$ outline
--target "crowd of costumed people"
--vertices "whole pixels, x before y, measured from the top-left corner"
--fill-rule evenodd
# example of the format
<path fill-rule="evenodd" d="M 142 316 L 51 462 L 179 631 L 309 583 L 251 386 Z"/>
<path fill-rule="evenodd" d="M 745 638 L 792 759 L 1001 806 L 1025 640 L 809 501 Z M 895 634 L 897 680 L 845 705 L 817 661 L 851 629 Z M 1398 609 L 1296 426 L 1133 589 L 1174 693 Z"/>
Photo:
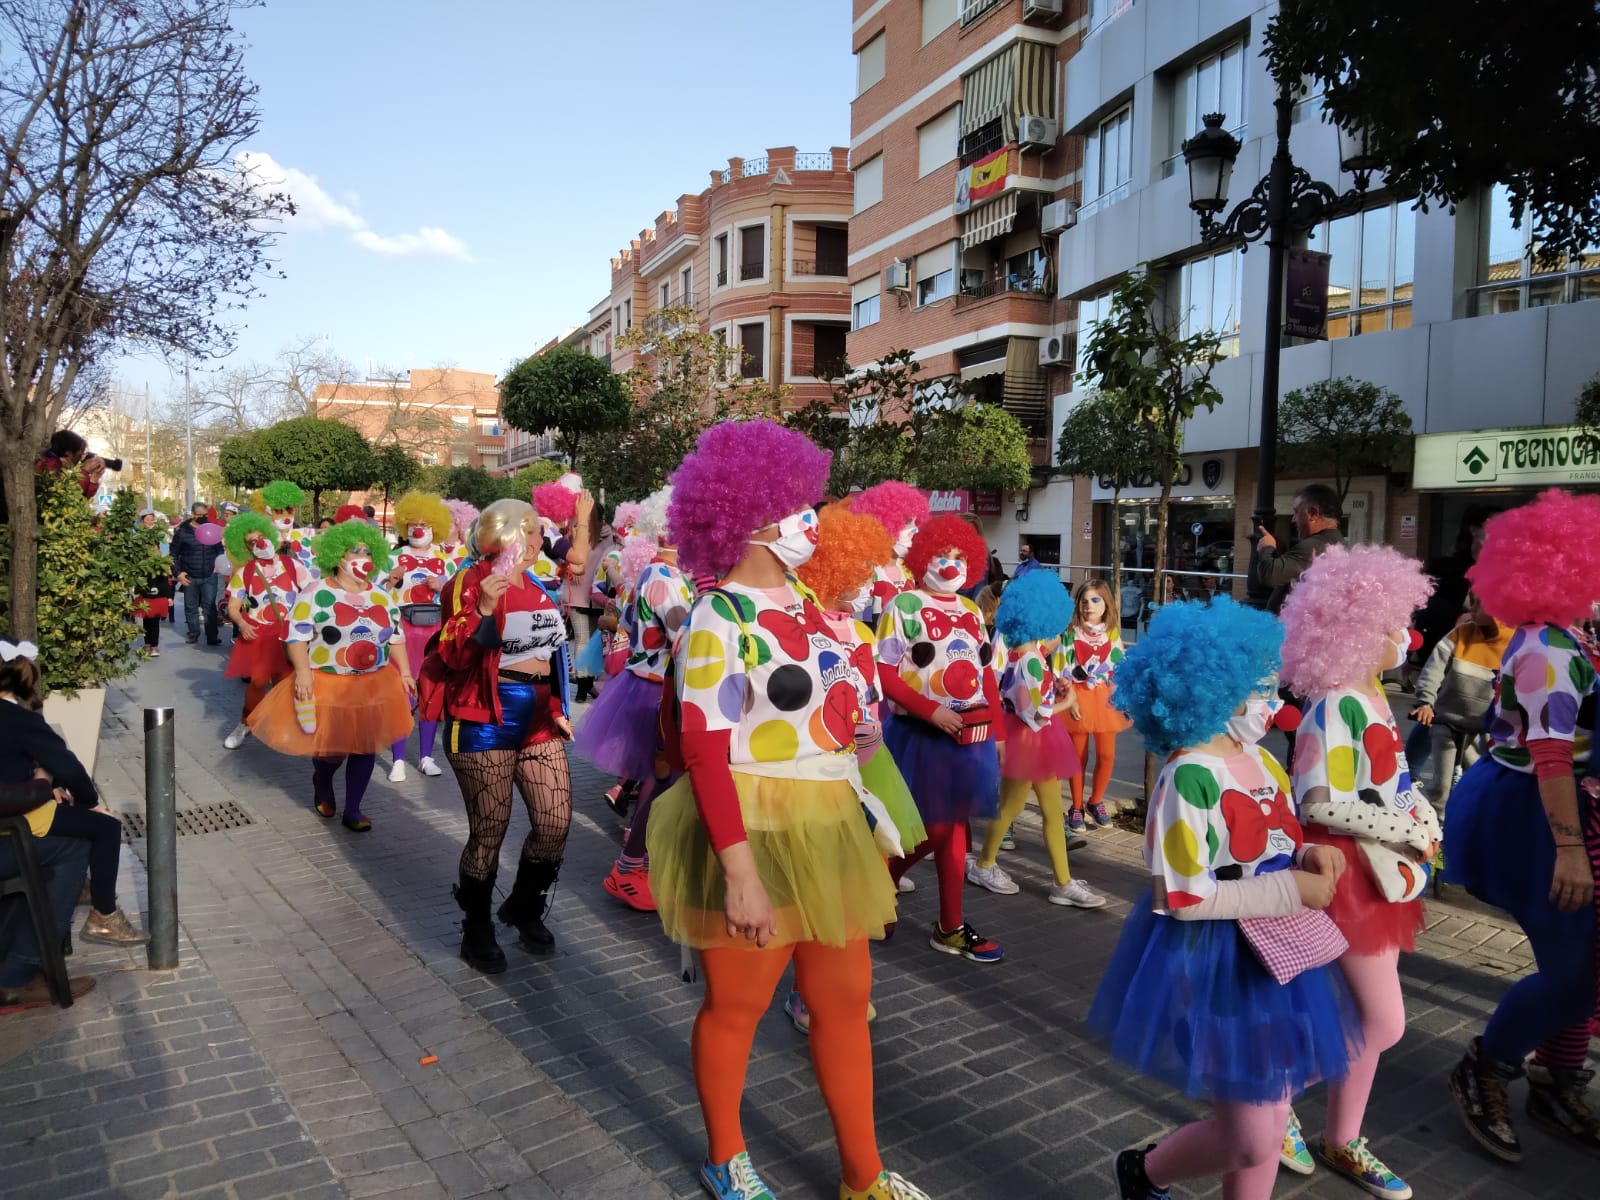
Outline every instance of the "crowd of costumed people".
<path fill-rule="evenodd" d="M 1423 895 L 1443 856 L 1445 878 L 1512 915 L 1531 943 L 1538 969 L 1513 983 L 1448 1080 L 1469 1132 L 1497 1159 L 1521 1161 L 1509 1087 L 1526 1078 L 1528 1118 L 1568 1141 L 1600 1151 L 1585 1056 L 1600 1023 L 1594 874 L 1600 870 L 1600 762 L 1590 759 L 1600 647 L 1600 497 L 1554 491 L 1486 521 L 1460 624 L 1430 659 L 1426 712 L 1454 686 L 1483 692 L 1483 728 L 1445 746 L 1450 763 L 1415 778 L 1381 678 L 1404 664 L 1435 585 L 1417 561 L 1387 546 L 1333 546 L 1310 562 L 1273 615 L 1218 597 L 1162 605 L 1136 643 L 1124 646 L 1113 589 L 1093 578 L 1070 590 L 1049 570 L 1021 574 L 985 609 L 966 596 L 987 574 L 989 552 L 972 521 L 931 512 L 926 494 L 898 480 L 827 498 L 828 453 L 775 422 L 715 425 L 660 490 L 603 515 L 575 473 L 485 508 L 414 491 L 395 505 L 396 545 L 356 507 L 303 528 L 304 491 L 274 480 L 200 541 L 218 550 L 219 612 L 236 631 L 225 672 L 244 686 L 230 750 L 250 739 L 310 761 L 310 807 L 356 833 L 374 828 L 363 802 L 380 753 L 403 781 L 413 734 L 421 776 L 454 775 L 469 831 L 456 870 L 463 960 L 487 974 L 508 968 L 496 922 L 536 955 L 556 947 L 552 904 L 574 812 L 569 747 L 607 782 L 597 802 L 622 822 L 620 853 L 597 884 L 621 906 L 655 916 L 705 979 L 691 1053 L 707 1137 L 701 1182 L 718 1200 L 771 1200 L 742 1134 L 744 1080 L 755 1026 L 787 978 L 785 1013 L 806 1034 L 838 1146 L 842 1200 L 920 1200 L 925 1194 L 879 1159 L 873 1109 L 871 943 L 893 937 L 914 864 L 932 858 L 938 913 L 921 935 L 933 951 L 974 964 L 1000 964 L 1005 950 L 965 919 L 966 885 L 1011 897 L 1023 891 L 999 859 L 1030 799 L 1041 814 L 1052 905 L 1093 911 L 1108 903 L 1068 862 L 1084 831 L 1104 827 L 1117 733 L 1130 727 L 1163 762 L 1145 818 L 1146 890 L 1129 911 L 1087 1020 L 1117 1061 L 1208 1106 L 1209 1115 L 1115 1161 L 1122 1200 L 1162 1200 L 1177 1182 L 1219 1179 L 1225 1200 L 1266 1200 L 1279 1171 L 1329 1170 L 1379 1197 L 1413 1194 L 1368 1142 L 1367 1110 L 1380 1058 L 1406 1029 L 1400 962 L 1425 926 Z M 104 870 L 95 882 L 97 932 L 131 940 Z M 152 652 L 171 601 L 155 580 L 138 601 Z M 530 821 L 509 882 L 499 869 L 518 794 Z M 1308 1135 L 1292 1102 L 1325 1087 L 1325 1124 Z M 1294 734 L 1287 764 L 1261 745 L 1274 725 Z"/>

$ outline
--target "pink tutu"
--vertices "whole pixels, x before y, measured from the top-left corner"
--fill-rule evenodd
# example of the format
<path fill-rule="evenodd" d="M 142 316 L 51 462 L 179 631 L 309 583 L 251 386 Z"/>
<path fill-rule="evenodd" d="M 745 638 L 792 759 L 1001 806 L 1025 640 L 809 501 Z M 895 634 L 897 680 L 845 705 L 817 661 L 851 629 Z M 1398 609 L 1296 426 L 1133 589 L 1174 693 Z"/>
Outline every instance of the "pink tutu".
<path fill-rule="evenodd" d="M 630 671 L 624 671 L 610 682 L 576 730 L 575 745 L 577 752 L 603 771 L 630 780 L 646 780 L 654 777 L 657 742 L 657 721 L 663 683 L 649 681 Z"/>
<path fill-rule="evenodd" d="M 428 642 L 440 631 L 440 625 L 424 626 L 415 626 L 402 620 L 408 662 L 413 678 L 419 677 Z"/>
<path fill-rule="evenodd" d="M 1039 731 L 1032 730 L 1011 711 L 1004 714 L 1005 734 L 1005 750 L 1001 768 L 1001 778 L 1027 780 L 1066 779 L 1081 773 L 1082 767 L 1068 731 L 1060 719 L 1052 719 Z"/>

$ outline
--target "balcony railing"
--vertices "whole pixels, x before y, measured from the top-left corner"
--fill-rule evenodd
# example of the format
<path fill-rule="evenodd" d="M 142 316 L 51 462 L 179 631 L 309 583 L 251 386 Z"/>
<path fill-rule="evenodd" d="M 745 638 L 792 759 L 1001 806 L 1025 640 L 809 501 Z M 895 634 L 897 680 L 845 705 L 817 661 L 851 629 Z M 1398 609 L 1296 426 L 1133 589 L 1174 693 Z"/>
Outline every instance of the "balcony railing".
<path fill-rule="evenodd" d="M 964 135 L 960 140 L 958 148 L 958 158 L 960 165 L 967 166 L 1001 149 L 1005 144 L 1003 121 L 996 119 Z"/>
<path fill-rule="evenodd" d="M 1078 211 L 1078 219 L 1080 223 L 1096 213 L 1128 197 L 1131 193 L 1131 180 L 1122 183 L 1093 199 L 1081 204 Z"/>
<path fill-rule="evenodd" d="M 763 277 L 765 273 L 765 264 L 761 262 L 743 263 L 740 268 L 740 277 L 741 281 L 757 280 Z"/>
<path fill-rule="evenodd" d="M 724 269 L 716 272 L 715 282 L 717 287 L 723 287 L 727 285 L 728 281 L 728 271 Z"/>
<path fill-rule="evenodd" d="M 811 356 L 798 355 L 790 362 L 790 372 L 793 376 L 801 378 L 813 378 L 827 381 L 840 378 L 844 375 L 846 368 L 846 360 L 842 355 L 825 358 L 819 360 Z"/>
<path fill-rule="evenodd" d="M 1009 293 L 1037 296 L 1048 295 L 1044 278 L 1040 275 L 1009 274 L 1003 277 L 981 281 L 963 281 L 957 297 L 971 300 L 983 299 Z"/>
<path fill-rule="evenodd" d="M 793 263 L 793 275 L 798 276 L 845 277 L 848 272 L 846 258 L 829 258 L 815 260 L 795 259 Z"/>
<path fill-rule="evenodd" d="M 1471 316 L 1482 316 L 1565 303 L 1600 299 L 1600 268 L 1556 273 L 1529 275 L 1519 279 L 1492 282 L 1469 290 Z M 1591 262 L 1594 256 L 1585 255 Z"/>
<path fill-rule="evenodd" d="M 964 27 L 970 24 L 985 13 L 999 5 L 1002 0 L 963 0 L 960 12 L 960 23 Z"/>
<path fill-rule="evenodd" d="M 795 161 L 797 171 L 833 171 L 833 155 L 831 151 L 826 152 L 805 152 L 797 153 Z"/>
<path fill-rule="evenodd" d="M 721 173 L 721 182 L 725 184 L 731 182 L 737 178 L 748 178 L 766 175 L 769 171 L 769 163 L 766 157 L 744 160 L 736 175 L 732 168 L 724 169 Z"/>

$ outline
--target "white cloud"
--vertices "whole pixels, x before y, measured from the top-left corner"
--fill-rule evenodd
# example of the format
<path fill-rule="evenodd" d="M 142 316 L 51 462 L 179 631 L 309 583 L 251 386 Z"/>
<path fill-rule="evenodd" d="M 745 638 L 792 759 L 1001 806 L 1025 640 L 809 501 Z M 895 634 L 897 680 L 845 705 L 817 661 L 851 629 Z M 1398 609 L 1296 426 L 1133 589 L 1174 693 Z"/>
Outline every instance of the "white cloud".
<path fill-rule="evenodd" d="M 445 257 L 471 262 L 472 257 L 466 242 L 440 227 L 422 226 L 416 232 L 385 235 L 373 231 L 356 209 L 359 203 L 357 193 L 348 189 L 344 194 L 348 203 L 336 199 L 310 174 L 280 164 L 264 152 L 242 151 L 233 162 L 250 187 L 259 192 L 287 192 L 297 212 L 286 220 L 290 227 L 306 231 L 341 230 L 350 234 L 352 242 L 370 252 L 393 257 Z"/>

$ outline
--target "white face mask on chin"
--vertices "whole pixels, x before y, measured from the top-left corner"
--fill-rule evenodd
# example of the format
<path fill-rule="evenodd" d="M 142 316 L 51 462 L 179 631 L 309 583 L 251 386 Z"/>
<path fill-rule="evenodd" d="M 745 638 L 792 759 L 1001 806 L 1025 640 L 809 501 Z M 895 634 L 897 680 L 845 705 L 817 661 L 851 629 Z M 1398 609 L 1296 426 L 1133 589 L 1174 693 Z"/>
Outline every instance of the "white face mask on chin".
<path fill-rule="evenodd" d="M 424 528 L 419 531 L 414 531 L 408 534 L 408 542 L 411 547 L 420 549 L 428 547 L 432 540 L 431 530 Z"/>
<path fill-rule="evenodd" d="M 901 531 L 893 545 L 893 555 L 898 560 L 903 560 L 908 553 L 913 539 L 917 531 L 917 525 L 908 523 Z"/>
<path fill-rule="evenodd" d="M 774 554 L 787 570 L 793 571 L 808 562 L 814 554 L 818 539 L 818 522 L 815 510 L 807 508 L 782 519 L 777 525 L 779 532 L 778 538 L 771 542 L 761 542 L 751 539 L 751 544 L 764 546 Z"/>
<path fill-rule="evenodd" d="M 1410 649 L 1410 640 L 1408 636 L 1397 642 L 1390 638 L 1386 637 L 1388 650 L 1385 661 L 1379 665 L 1379 673 L 1397 669 L 1404 664 Z"/>
<path fill-rule="evenodd" d="M 1246 701 L 1246 711 L 1230 718 L 1227 725 L 1227 734 L 1243 746 L 1248 747 L 1259 743 L 1271 726 L 1273 719 L 1281 705 L 1279 701 L 1253 698 Z"/>
<path fill-rule="evenodd" d="M 922 583 L 927 590 L 936 594 L 951 595 L 959 591 L 966 576 L 965 563 L 959 558 L 939 556 L 932 560 L 924 574 Z"/>

